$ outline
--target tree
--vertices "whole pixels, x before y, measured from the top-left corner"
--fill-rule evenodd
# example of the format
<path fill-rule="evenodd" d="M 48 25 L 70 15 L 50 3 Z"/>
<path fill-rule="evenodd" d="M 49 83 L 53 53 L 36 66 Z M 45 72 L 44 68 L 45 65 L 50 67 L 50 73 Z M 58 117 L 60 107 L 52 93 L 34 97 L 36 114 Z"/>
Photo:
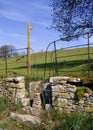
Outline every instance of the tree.
<path fill-rule="evenodd" d="M 6 57 L 10 57 L 14 55 L 16 51 L 17 54 L 16 49 L 13 45 L 4 45 L 0 47 L 0 57 L 4 57 L 2 58 Z"/>
<path fill-rule="evenodd" d="M 91 37 L 93 34 L 93 0 L 51 0 L 53 1 L 51 7 L 52 5 L 52 10 L 53 14 L 52 17 L 53 17 L 52 21 L 53 23 L 52 27 L 54 28 L 61 33 L 61 37 L 63 37 L 65 41 L 66 40 L 72 40 L 74 38 L 78 38 L 83 35 L 89 33 L 90 33 Z"/>

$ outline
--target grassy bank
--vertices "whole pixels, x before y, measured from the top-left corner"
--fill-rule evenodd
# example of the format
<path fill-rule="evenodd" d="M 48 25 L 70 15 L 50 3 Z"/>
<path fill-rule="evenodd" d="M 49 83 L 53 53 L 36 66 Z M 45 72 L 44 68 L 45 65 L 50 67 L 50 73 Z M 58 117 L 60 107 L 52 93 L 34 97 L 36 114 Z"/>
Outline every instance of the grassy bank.
<path fill-rule="evenodd" d="M 55 66 L 55 53 L 53 52 L 48 52 L 46 57 L 46 53 L 45 52 L 41 52 L 33 54 L 31 54 L 31 77 L 34 79 L 44 79 L 44 73 L 46 77 L 45 77 L 46 79 L 49 78 L 50 74 L 51 76 L 55 75 L 55 69 L 57 68 L 58 75 L 68 76 L 83 77 L 88 77 L 88 68 L 90 71 L 90 75 L 93 76 L 93 51 L 93 47 L 90 47 L 90 55 L 90 66 L 88 66 L 88 61 L 89 63 L 88 56 L 88 49 L 86 48 L 81 48 L 65 50 L 61 50 L 57 51 L 57 66 Z M 18 56 L 7 58 L 7 61 L 4 59 L 0 58 L 0 77 L 4 77 L 6 74 L 6 67 L 7 69 L 7 75 L 10 76 L 17 76 L 22 75 L 26 76 L 28 75 L 27 68 L 27 56 L 23 55 L 25 56 Z M 5 62 L 6 63 L 7 62 L 7 66 L 6 66 Z"/>
<path fill-rule="evenodd" d="M 16 105 L 17 106 L 13 105 L 12 107 L 8 106 L 7 105 L 7 101 L 5 106 L 5 100 L 2 98 L 0 98 L 0 128 L 4 129 L 3 130 L 7 129 L 5 130 L 14 130 L 12 129 L 17 130 L 92 130 L 93 128 L 93 113 L 85 114 L 86 113 L 76 112 L 72 114 L 63 113 L 60 111 L 52 109 L 53 110 L 47 111 L 43 111 L 42 115 L 41 116 L 42 123 L 40 125 L 36 125 L 25 123 L 27 124 L 20 122 L 16 121 L 10 118 L 10 113 L 11 111 L 19 113 L 22 112 L 22 106 L 21 108 L 20 104 Z"/>

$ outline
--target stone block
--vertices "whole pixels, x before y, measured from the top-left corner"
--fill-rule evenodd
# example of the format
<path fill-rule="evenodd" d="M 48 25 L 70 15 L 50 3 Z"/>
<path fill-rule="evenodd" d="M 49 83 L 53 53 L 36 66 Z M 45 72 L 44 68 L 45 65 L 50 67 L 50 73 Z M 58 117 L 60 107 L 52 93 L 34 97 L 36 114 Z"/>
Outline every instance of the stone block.
<path fill-rule="evenodd" d="M 67 99 L 58 98 L 57 101 L 56 105 L 59 107 L 66 107 L 67 105 Z"/>
<path fill-rule="evenodd" d="M 49 82 L 55 84 L 60 83 L 65 84 L 69 78 L 69 77 L 58 76 L 56 77 L 50 77 L 50 78 Z"/>
<path fill-rule="evenodd" d="M 67 86 L 61 85 L 57 84 L 59 85 L 51 86 L 52 90 L 52 92 L 58 92 L 60 93 L 63 92 L 61 93 L 65 92 L 66 87 Z"/>
<path fill-rule="evenodd" d="M 18 89 L 25 89 L 25 83 L 18 83 L 18 85 L 17 83 L 15 87 Z"/>
<path fill-rule="evenodd" d="M 21 101 L 23 107 L 29 106 L 29 98 L 23 98 L 19 101 Z"/>
<path fill-rule="evenodd" d="M 77 89 L 78 88 L 74 85 L 66 84 L 66 92 L 71 92 L 75 93 Z"/>
<path fill-rule="evenodd" d="M 27 114 L 21 115 L 23 114 L 18 114 L 11 112 L 10 115 L 11 118 L 19 122 L 22 122 L 25 123 L 23 122 L 27 123 L 40 124 L 41 122 L 40 118 L 35 116 L 32 116 Z"/>
<path fill-rule="evenodd" d="M 42 81 L 39 81 L 35 82 L 30 82 L 29 87 L 29 89 L 30 93 L 34 91 L 34 92 L 39 93 L 40 93 L 44 90 L 43 89 Z"/>

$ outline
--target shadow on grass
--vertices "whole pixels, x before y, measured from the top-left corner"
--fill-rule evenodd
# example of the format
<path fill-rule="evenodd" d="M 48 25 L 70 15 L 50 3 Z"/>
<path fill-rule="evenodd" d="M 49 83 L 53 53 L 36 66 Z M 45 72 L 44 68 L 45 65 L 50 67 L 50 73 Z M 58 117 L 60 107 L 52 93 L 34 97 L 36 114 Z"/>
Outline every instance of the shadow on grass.
<path fill-rule="evenodd" d="M 65 61 L 59 62 L 57 64 L 58 69 L 61 68 L 65 68 L 63 69 L 67 68 L 68 68 L 68 69 L 73 67 L 77 67 L 81 65 L 86 65 L 88 64 L 88 60 L 72 60 L 68 61 L 64 60 Z M 51 67 L 51 69 L 55 68 L 55 63 L 51 62 L 50 63 L 46 63 L 45 65 L 45 63 L 39 64 L 35 64 L 31 65 L 31 68 L 36 69 L 50 69 Z M 25 64 L 24 66 L 14 67 L 12 68 L 15 69 L 26 69 L 27 67 Z M 91 61 L 91 68 L 93 68 L 93 58 Z M 87 65 L 86 67 L 87 70 Z"/>

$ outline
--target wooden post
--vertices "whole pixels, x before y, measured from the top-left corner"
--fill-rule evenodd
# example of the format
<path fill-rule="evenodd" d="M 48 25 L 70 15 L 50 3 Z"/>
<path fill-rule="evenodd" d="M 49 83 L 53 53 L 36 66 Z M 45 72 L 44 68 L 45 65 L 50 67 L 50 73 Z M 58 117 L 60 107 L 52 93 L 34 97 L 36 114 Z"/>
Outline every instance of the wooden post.
<path fill-rule="evenodd" d="M 6 73 L 6 77 L 7 79 L 8 69 L 7 60 L 7 56 L 5 56 L 5 65 Z"/>
<path fill-rule="evenodd" d="M 57 63 L 57 56 L 56 47 L 56 43 L 54 41 L 54 47 L 55 51 L 54 49 L 55 55 L 55 75 L 58 76 L 58 72 Z"/>
<path fill-rule="evenodd" d="M 89 32 L 88 35 L 88 77 L 90 80 L 90 62 L 91 64 L 90 57 L 90 48 L 89 43 L 90 45 L 89 36 Z"/>
<path fill-rule="evenodd" d="M 27 33 L 28 31 L 27 38 L 28 42 L 27 55 L 27 63 L 28 69 L 27 67 L 28 71 L 28 75 L 32 74 L 31 73 L 30 68 L 31 70 L 31 55 L 30 51 L 31 53 L 30 48 L 31 50 L 30 45 L 30 31 L 32 28 L 32 27 L 28 22 L 27 29 Z"/>

